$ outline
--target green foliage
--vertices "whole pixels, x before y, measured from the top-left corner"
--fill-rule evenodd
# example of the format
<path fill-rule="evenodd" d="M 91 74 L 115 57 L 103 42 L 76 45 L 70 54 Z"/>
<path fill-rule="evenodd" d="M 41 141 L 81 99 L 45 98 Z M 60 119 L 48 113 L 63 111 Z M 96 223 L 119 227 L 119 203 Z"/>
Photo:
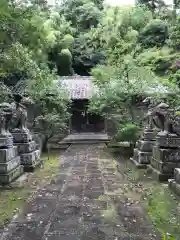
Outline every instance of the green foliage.
<path fill-rule="evenodd" d="M 119 124 L 119 126 L 117 128 L 117 134 L 115 136 L 116 141 L 126 141 L 131 142 L 135 144 L 137 140 L 139 137 L 139 130 L 140 132 L 139 126 L 136 125 L 131 123 L 125 123 L 127 124 L 122 125 L 124 124 Z"/>
<path fill-rule="evenodd" d="M 120 6 L 114 7 L 103 7 L 103 0 L 64 0 L 56 9 L 48 7 L 45 1 L 18 1 L 2 0 L 0 4 L 0 27 L 1 41 L 0 39 L 1 54 L 0 77 L 7 86 L 9 83 L 10 75 L 18 75 L 19 80 L 26 86 L 26 90 L 37 103 L 41 99 L 45 98 L 45 94 L 53 89 L 53 80 L 58 78 L 57 74 L 60 75 L 72 75 L 75 73 L 82 75 L 88 75 L 92 73 L 95 79 L 95 83 L 100 87 L 100 94 L 96 94 L 92 99 L 90 104 L 89 111 L 95 112 L 104 115 L 108 114 L 108 117 L 113 119 L 118 126 L 120 118 L 128 123 L 135 124 L 139 123 L 132 106 L 136 104 L 136 100 L 150 90 L 157 89 L 157 85 L 161 90 L 165 86 L 170 89 L 180 85 L 180 79 L 179 68 L 177 61 L 180 56 L 178 51 L 179 47 L 179 16 L 175 21 L 173 18 L 174 12 L 167 8 L 162 1 L 140 1 L 140 5 L 124 7 Z M 42 114 L 46 120 L 50 119 L 50 113 L 54 119 L 55 125 L 58 118 L 57 111 L 48 110 Z M 66 102 L 62 101 L 65 111 L 61 114 L 66 116 Z M 64 98 L 63 94 L 59 93 L 61 97 Z M 64 123 L 66 118 L 62 118 Z"/>
<path fill-rule="evenodd" d="M 179 39 L 180 33 L 180 18 L 179 16 L 176 20 L 175 25 L 174 23 L 170 29 L 169 44 L 172 47 L 176 50 L 179 50 L 180 48 L 180 37 Z"/>
<path fill-rule="evenodd" d="M 3 102 L 5 102 L 9 100 L 9 94 L 11 94 L 11 92 L 9 88 L 1 82 L 0 83 L 0 103 Z"/>
<path fill-rule="evenodd" d="M 149 69 L 137 66 L 134 62 L 129 59 L 129 62 L 120 69 L 116 67 L 110 67 L 100 66 L 96 68 L 93 72 L 95 79 L 96 84 L 98 85 L 100 89 L 98 93 L 92 97 L 89 107 L 89 111 L 94 113 L 98 113 L 103 116 L 107 117 L 113 121 L 118 133 L 114 136 L 116 140 L 119 139 L 128 140 L 133 142 L 137 139 L 138 133 L 138 126 L 141 120 L 135 110 L 139 98 L 146 94 L 151 88 L 153 89 L 157 88 L 157 85 L 162 85 L 160 83 Z"/>
<path fill-rule="evenodd" d="M 72 55 L 70 51 L 68 50 L 70 49 L 62 49 L 58 55 L 56 59 L 56 63 L 59 75 L 65 76 L 72 75 L 73 71 L 72 70 Z"/>
<path fill-rule="evenodd" d="M 73 27 L 77 28 L 79 31 L 84 30 L 90 29 L 92 27 L 96 27 L 98 23 L 100 16 L 101 13 L 98 7 L 93 1 L 87 0 L 64 0 L 63 4 L 60 10 L 60 13 L 64 15 L 66 19 L 66 20 L 71 22 Z M 69 14 L 69 12 L 71 9 L 71 14 Z"/>
<path fill-rule="evenodd" d="M 58 132 L 61 133 L 66 131 L 67 129 L 67 125 L 69 117 L 70 117 L 68 112 L 69 100 L 60 92 L 57 89 L 51 88 L 48 89 L 46 89 L 36 101 L 35 103 L 40 107 L 39 114 L 34 120 L 36 130 L 43 133 L 44 137 L 45 137 L 43 150 L 44 149 L 45 151 L 47 147 L 47 141 L 52 137 Z"/>
<path fill-rule="evenodd" d="M 142 30 L 139 35 L 139 40 L 140 44 L 141 44 L 146 48 L 158 46 L 156 47 L 162 47 L 165 43 L 165 42 L 168 37 L 168 28 L 167 23 L 159 19 L 155 19 L 148 23 Z"/>
<path fill-rule="evenodd" d="M 165 1 L 161 0 L 138 0 L 137 3 L 144 5 L 154 13 L 156 11 L 154 10 L 160 9 L 166 6 Z"/>
<path fill-rule="evenodd" d="M 149 198 L 148 207 L 149 214 L 151 217 L 155 225 L 161 233 L 163 238 L 169 240 L 178 239 L 178 238 L 180 231 L 180 225 L 178 217 L 174 217 L 175 212 L 176 214 L 177 208 L 177 203 L 176 201 L 172 199 L 170 192 L 166 189 L 161 189 L 161 187 L 159 187 L 155 189 L 151 189 L 151 194 Z"/>
<path fill-rule="evenodd" d="M 157 75 L 163 76 L 161 75 L 165 75 L 170 72 L 173 65 L 173 63 L 177 58 L 177 54 L 173 53 L 173 50 L 168 48 L 169 47 L 165 47 L 160 49 L 156 48 L 150 48 L 137 56 L 137 63 L 140 65 L 145 66 L 149 66 L 153 72 L 154 71 Z"/>

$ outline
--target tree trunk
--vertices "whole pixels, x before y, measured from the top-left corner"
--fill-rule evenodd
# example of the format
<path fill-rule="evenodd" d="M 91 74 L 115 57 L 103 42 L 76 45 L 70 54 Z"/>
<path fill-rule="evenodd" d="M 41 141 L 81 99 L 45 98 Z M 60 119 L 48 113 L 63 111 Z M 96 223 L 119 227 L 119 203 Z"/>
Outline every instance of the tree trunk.
<path fill-rule="evenodd" d="M 173 19 L 175 22 L 176 18 L 176 14 L 177 4 L 177 0 L 173 0 Z"/>
<path fill-rule="evenodd" d="M 48 148 L 47 150 L 47 145 L 49 138 L 47 137 L 45 137 L 43 142 L 42 151 L 43 152 L 47 152 Z"/>

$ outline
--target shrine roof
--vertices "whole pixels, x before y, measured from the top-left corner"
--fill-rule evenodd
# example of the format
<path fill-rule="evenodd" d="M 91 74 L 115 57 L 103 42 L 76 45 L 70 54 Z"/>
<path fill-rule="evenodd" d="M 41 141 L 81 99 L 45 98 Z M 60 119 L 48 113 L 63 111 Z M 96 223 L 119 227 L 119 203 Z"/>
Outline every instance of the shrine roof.
<path fill-rule="evenodd" d="M 61 77 L 57 80 L 58 87 L 59 87 L 67 92 L 68 92 L 68 97 L 71 99 L 90 99 L 95 92 L 97 91 L 97 87 L 93 84 L 93 77 L 91 76 L 82 76 L 77 75 L 73 76 L 69 76 Z"/>

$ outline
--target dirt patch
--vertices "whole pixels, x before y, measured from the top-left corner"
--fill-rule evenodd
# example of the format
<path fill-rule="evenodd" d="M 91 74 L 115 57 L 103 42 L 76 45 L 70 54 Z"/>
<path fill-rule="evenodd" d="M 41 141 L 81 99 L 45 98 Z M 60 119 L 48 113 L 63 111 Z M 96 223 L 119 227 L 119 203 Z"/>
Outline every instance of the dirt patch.
<path fill-rule="evenodd" d="M 27 200 L 34 191 L 39 188 L 43 188 L 43 186 L 49 183 L 55 179 L 56 175 L 59 170 L 59 164 L 58 160 L 59 156 L 59 153 L 53 153 L 49 156 L 49 160 L 47 155 L 43 155 L 42 160 L 43 158 L 43 165 L 33 173 L 29 173 L 25 174 L 26 176 L 19 179 L 14 183 L 7 187 L 0 187 L 0 232 L 3 227 L 9 223 L 9 222 L 13 217 L 15 215 L 19 212 L 20 208 Z"/>
<path fill-rule="evenodd" d="M 180 203 L 178 198 L 172 194 L 168 188 L 168 184 L 162 184 L 158 182 L 153 180 L 151 175 L 146 171 L 148 170 L 138 169 L 127 159 L 123 157 L 115 157 L 117 164 L 117 168 L 120 174 L 124 176 L 127 182 L 125 186 L 124 193 L 127 197 L 133 201 L 138 201 L 143 207 L 147 215 L 149 215 L 153 223 L 161 234 L 162 239 L 173 240 L 180 240 Z"/>

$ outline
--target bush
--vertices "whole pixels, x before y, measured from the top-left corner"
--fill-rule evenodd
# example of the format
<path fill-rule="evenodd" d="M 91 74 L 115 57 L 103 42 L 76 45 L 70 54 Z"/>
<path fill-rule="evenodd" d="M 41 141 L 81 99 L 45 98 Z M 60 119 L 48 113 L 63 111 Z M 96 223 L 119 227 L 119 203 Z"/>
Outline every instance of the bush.
<path fill-rule="evenodd" d="M 168 28 L 167 23 L 161 20 L 157 19 L 153 20 L 143 28 L 143 29 L 139 36 L 139 42 L 146 48 L 158 46 L 156 47 L 160 47 L 164 45 L 166 40 L 168 37 Z"/>
<path fill-rule="evenodd" d="M 118 141 L 127 141 L 133 144 L 135 144 L 139 137 L 140 128 L 135 124 L 131 123 L 128 123 L 123 125 L 121 124 L 119 125 L 117 133 L 115 136 L 115 140 Z"/>

